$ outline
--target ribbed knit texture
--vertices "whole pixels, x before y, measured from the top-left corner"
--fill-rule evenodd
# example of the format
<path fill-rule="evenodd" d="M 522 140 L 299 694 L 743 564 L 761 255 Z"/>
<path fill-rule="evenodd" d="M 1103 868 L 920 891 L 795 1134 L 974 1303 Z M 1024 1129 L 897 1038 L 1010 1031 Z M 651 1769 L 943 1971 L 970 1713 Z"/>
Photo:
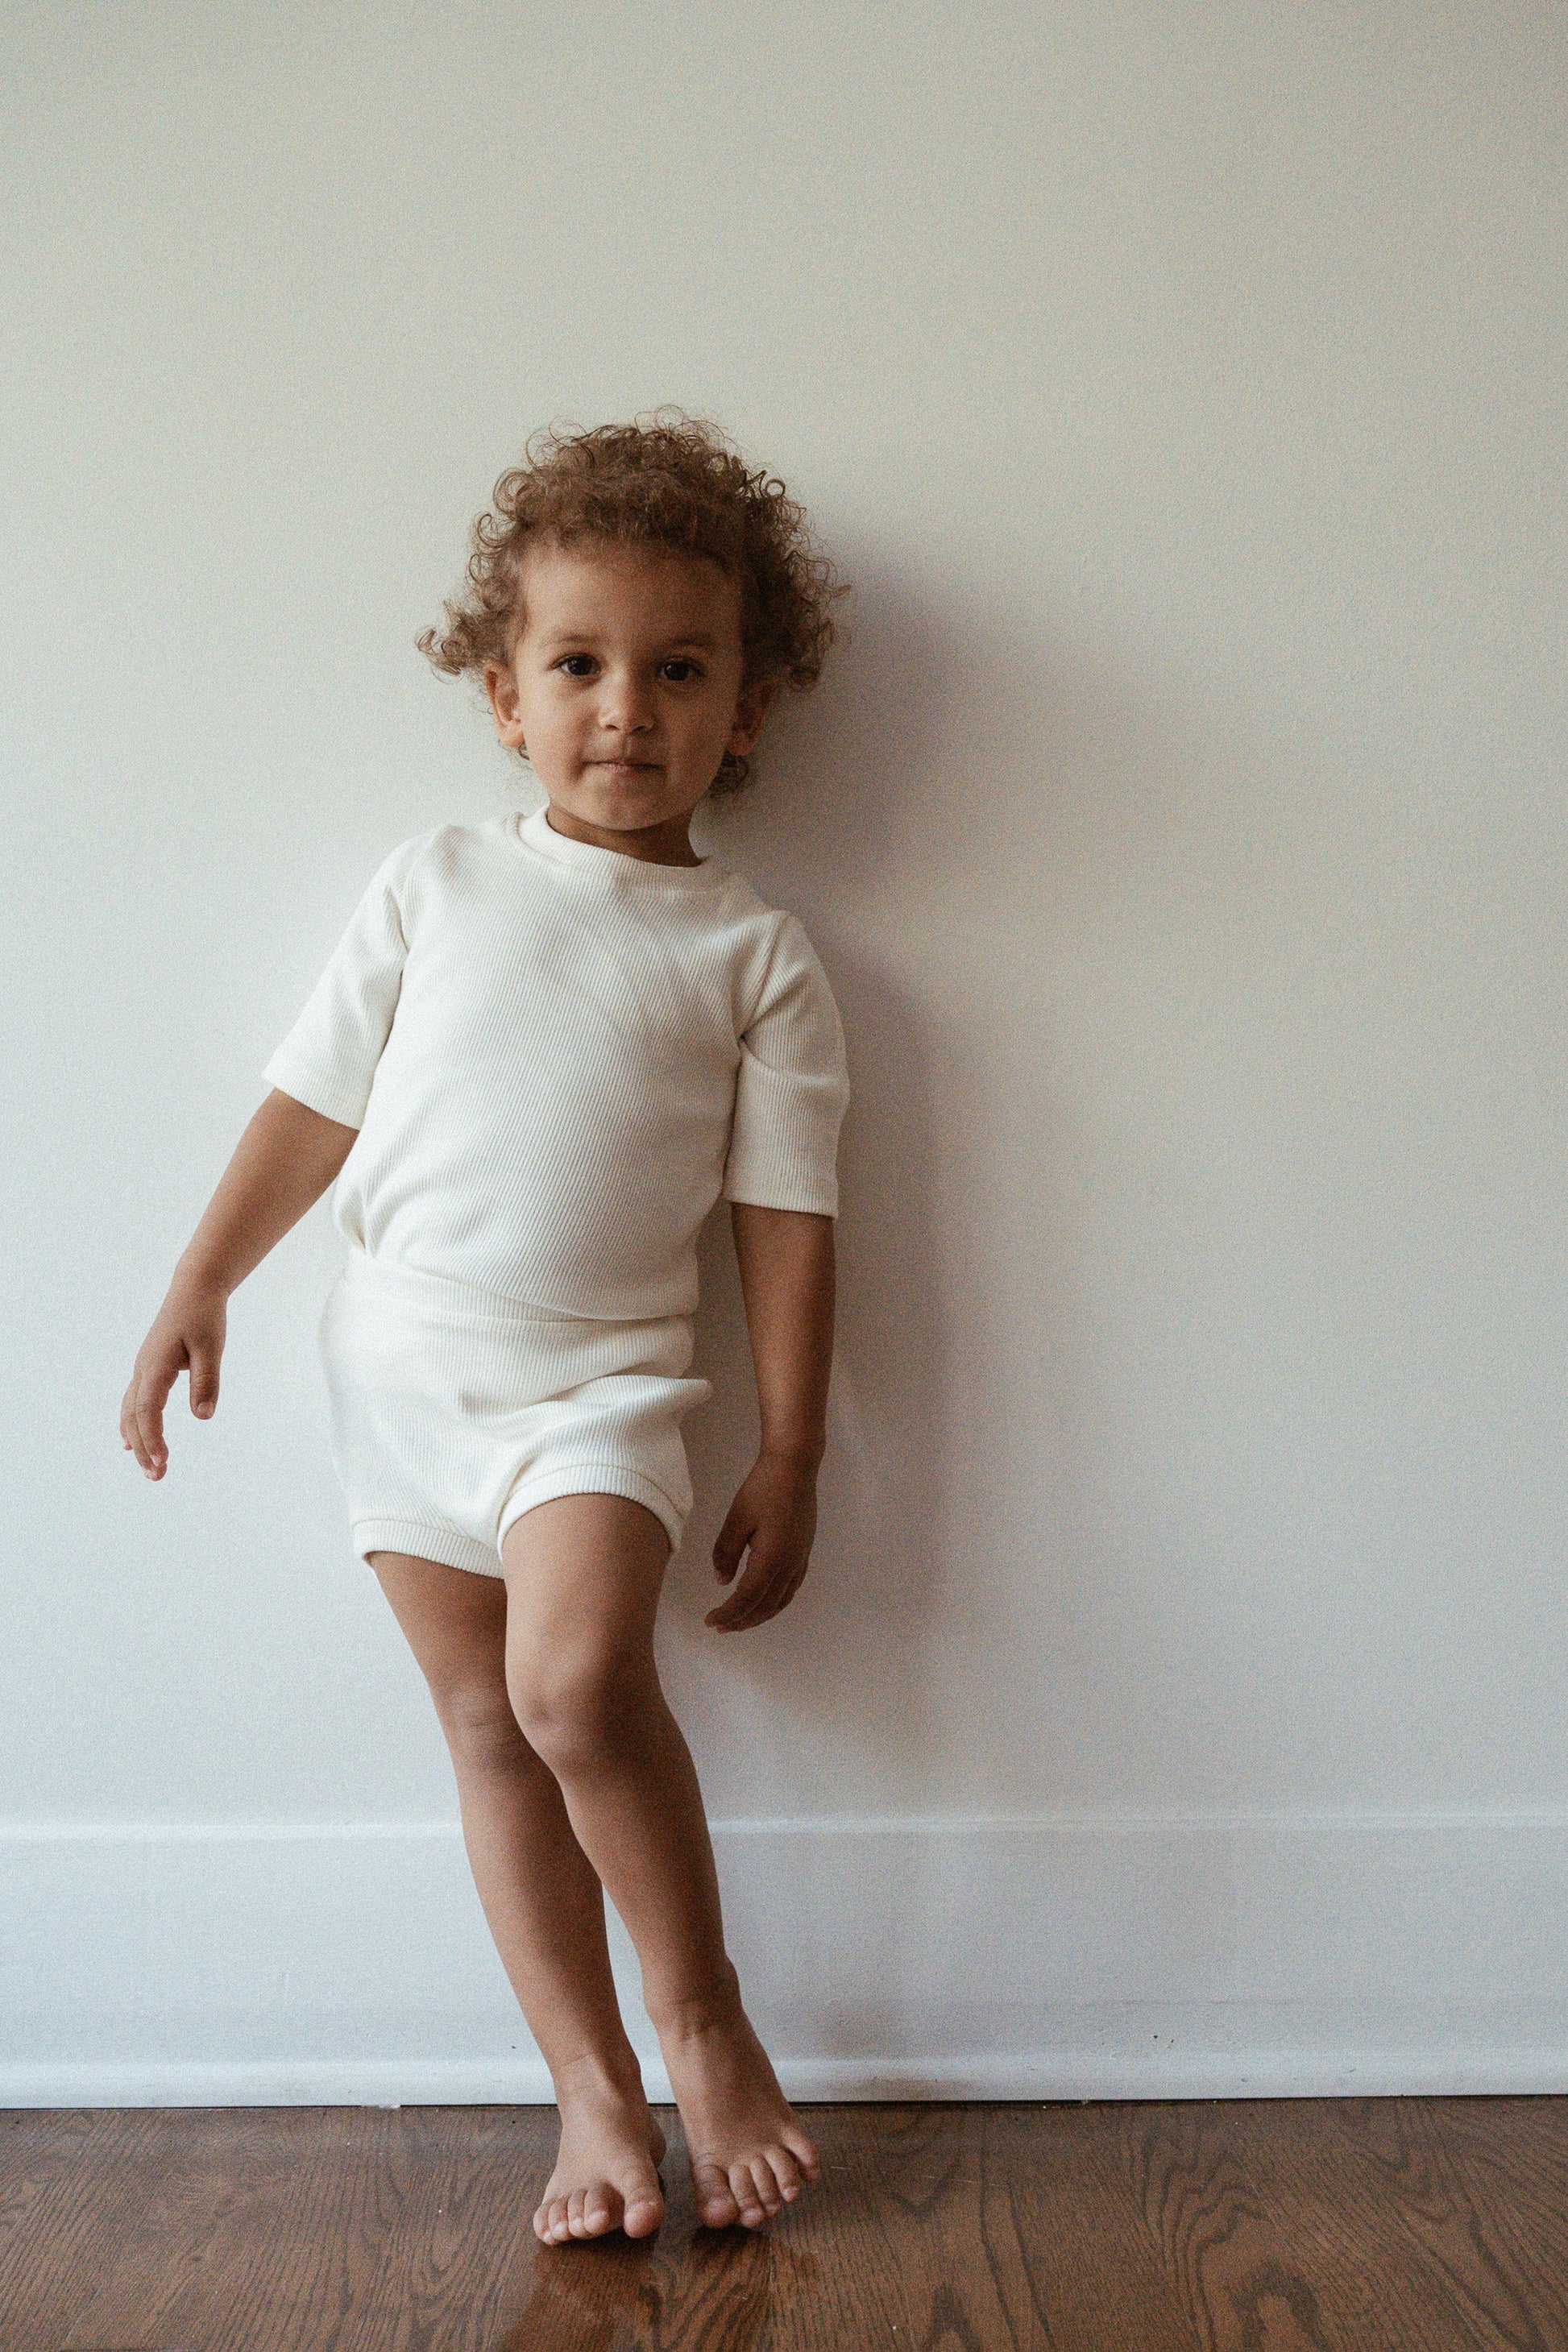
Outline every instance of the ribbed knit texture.
<path fill-rule="evenodd" d="M 647 1506 L 679 1547 L 694 1496 L 680 1425 L 687 1412 L 711 1397 L 711 1382 L 690 1374 L 695 1332 L 690 1316 L 634 1320 L 564 1316 L 376 1258 L 351 1245 L 342 1273 L 324 1304 L 316 1338 L 331 1409 L 331 1452 L 358 1552 L 394 1549 L 479 1573 L 500 1573 L 501 1546 L 511 1520 L 538 1504 L 568 1493 L 613 1492 Z"/>
<path fill-rule="evenodd" d="M 329 1118 L 361 1129 L 333 1190 L 333 1222 L 368 1255 L 567 1314 L 626 1319 L 693 1312 L 699 1301 L 695 1235 L 717 1198 L 837 1215 L 837 1139 L 849 1097 L 842 1024 L 823 969 L 797 918 L 765 907 L 744 879 L 713 856 L 690 868 L 656 865 L 556 833 L 543 811 L 438 827 L 398 845 L 377 870 L 298 1020 L 264 1067 L 269 1083 Z"/>

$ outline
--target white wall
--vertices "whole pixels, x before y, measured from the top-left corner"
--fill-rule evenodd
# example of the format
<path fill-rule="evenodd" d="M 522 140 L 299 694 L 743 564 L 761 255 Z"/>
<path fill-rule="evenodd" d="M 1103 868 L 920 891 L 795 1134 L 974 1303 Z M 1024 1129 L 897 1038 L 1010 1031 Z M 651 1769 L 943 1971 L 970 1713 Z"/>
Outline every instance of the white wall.
<path fill-rule="evenodd" d="M 468 688 L 433 677 L 412 646 L 458 579 L 468 520 L 533 425 L 679 403 L 717 417 L 806 499 L 858 587 L 852 638 L 818 696 L 783 715 L 757 792 L 708 835 L 813 932 L 844 1006 L 856 1092 L 844 1142 L 840 1336 L 817 1552 L 793 1608 L 742 1641 L 707 1633 L 708 1552 L 755 1429 L 726 1225 L 708 1228 L 700 1360 L 721 1393 L 688 1428 L 700 1501 L 667 1591 L 660 1651 L 714 1818 L 737 1958 L 796 2091 L 1568 2086 L 1564 1515 L 1564 133 L 1568 17 L 1540 6 L 892 5 L 24 5 L 7 16 L 4 615 L 9 1141 L 4 1159 L 9 1555 L 0 1631 L 0 2100 L 541 2095 L 544 2086 L 464 1877 L 446 1757 L 417 1673 L 342 1522 L 311 1335 L 341 1249 L 323 1202 L 236 1296 L 216 1421 L 174 1402 L 170 1475 L 143 1481 L 115 1427 L 134 1351 L 289 1026 L 374 864 L 411 832 L 526 802 Z"/>

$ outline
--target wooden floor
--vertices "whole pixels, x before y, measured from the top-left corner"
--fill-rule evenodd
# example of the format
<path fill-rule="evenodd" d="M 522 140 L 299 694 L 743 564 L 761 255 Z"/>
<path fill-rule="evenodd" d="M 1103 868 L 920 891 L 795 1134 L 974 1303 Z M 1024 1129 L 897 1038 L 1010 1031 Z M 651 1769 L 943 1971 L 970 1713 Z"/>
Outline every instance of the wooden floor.
<path fill-rule="evenodd" d="M 1568 2100 L 1541 2097 L 1159 2104 L 802 2106 L 824 2156 L 824 2184 L 757 2233 L 696 2228 L 678 2117 L 666 2108 L 668 2221 L 655 2240 L 540 2248 L 528 2220 L 553 2158 L 552 2109 L 480 2107 L 12 2111 L 0 2115 L 0 2345 L 5 2352 L 1187 2352 L 1426 2351 L 1426 2347 L 1568 2348 Z"/>

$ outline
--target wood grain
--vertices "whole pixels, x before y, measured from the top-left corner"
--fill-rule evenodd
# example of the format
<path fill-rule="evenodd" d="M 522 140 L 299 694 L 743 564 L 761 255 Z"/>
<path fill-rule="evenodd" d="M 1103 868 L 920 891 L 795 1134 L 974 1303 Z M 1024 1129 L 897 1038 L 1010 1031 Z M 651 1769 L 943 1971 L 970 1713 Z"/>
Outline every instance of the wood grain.
<path fill-rule="evenodd" d="M 0 2352 L 1568 2352 L 1568 2100 L 1462 2099 L 829 2106 L 802 2109 L 823 2153 L 823 2183 L 762 2231 L 699 2228 L 678 2116 L 667 2109 L 666 2223 L 655 2240 L 541 2248 L 529 2222 L 555 2153 L 553 2110 L 490 2108 L 16 2111 L 0 2115 Z"/>

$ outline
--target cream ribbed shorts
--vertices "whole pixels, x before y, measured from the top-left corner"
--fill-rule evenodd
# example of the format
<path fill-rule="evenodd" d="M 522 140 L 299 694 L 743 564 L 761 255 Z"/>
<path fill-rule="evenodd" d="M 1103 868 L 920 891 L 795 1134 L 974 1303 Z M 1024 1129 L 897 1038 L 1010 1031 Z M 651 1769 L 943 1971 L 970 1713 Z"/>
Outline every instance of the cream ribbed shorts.
<path fill-rule="evenodd" d="M 345 1494 L 355 1551 L 397 1550 L 479 1573 L 500 1574 L 500 1545 L 510 1524 L 537 1504 L 573 1492 L 624 1495 L 653 1509 L 678 1547 L 693 1498 L 680 1423 L 683 1413 L 712 1394 L 710 1381 L 685 1376 L 695 1346 L 692 1320 L 685 1316 L 627 1322 L 580 1318 L 509 1299 L 460 1281 L 381 1261 L 352 1244 L 348 1263 L 323 1306 L 316 1339 L 331 1400 L 332 1462 Z"/>

